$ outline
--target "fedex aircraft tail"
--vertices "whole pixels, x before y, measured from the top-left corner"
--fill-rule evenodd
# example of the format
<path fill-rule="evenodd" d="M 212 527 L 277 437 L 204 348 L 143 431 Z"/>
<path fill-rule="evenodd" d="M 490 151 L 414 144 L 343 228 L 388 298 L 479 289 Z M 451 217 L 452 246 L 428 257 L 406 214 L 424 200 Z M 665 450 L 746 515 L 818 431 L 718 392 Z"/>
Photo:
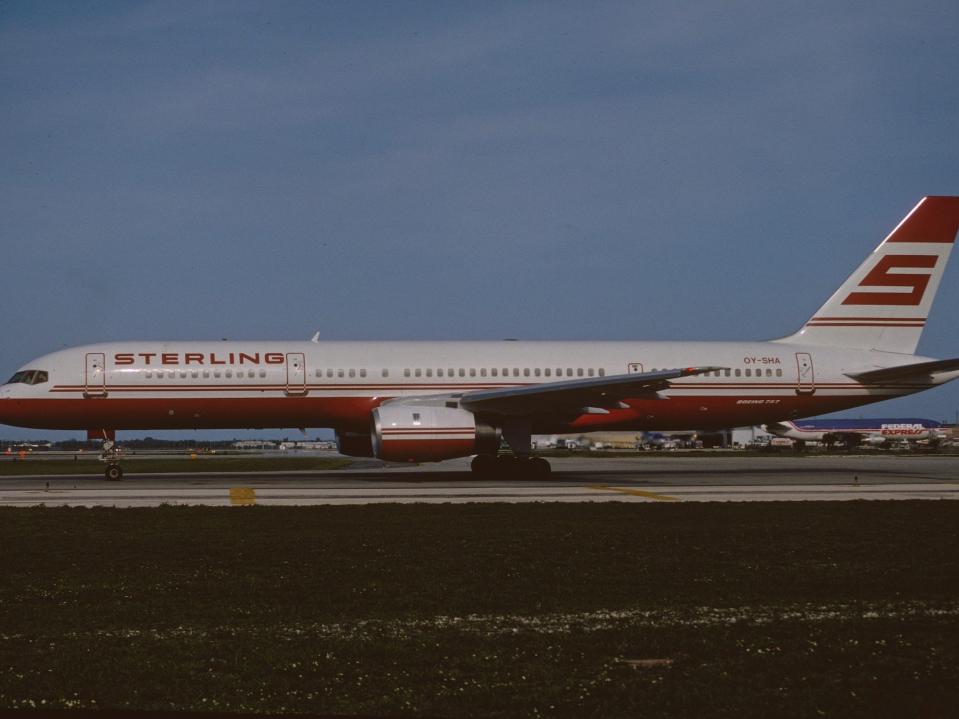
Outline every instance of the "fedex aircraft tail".
<path fill-rule="evenodd" d="M 906 354 L 914 354 L 959 228 L 959 196 L 930 196 L 922 199 L 878 247 L 796 334 L 783 338 L 779 342 L 869 349 Z"/>

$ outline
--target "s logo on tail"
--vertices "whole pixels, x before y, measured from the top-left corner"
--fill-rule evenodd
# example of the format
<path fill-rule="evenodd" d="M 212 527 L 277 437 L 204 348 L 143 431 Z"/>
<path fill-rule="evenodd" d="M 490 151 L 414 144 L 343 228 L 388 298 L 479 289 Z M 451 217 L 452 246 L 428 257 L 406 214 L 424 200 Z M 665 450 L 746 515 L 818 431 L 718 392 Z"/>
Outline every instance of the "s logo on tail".
<path fill-rule="evenodd" d="M 910 292 L 851 292 L 841 304 L 845 305 L 881 305 L 918 306 L 921 302 L 932 273 L 890 273 L 890 270 L 900 268 L 935 268 L 938 258 L 934 255 L 884 255 L 875 266 L 859 283 L 859 287 L 865 288 L 886 287 L 903 287 L 910 288 Z"/>

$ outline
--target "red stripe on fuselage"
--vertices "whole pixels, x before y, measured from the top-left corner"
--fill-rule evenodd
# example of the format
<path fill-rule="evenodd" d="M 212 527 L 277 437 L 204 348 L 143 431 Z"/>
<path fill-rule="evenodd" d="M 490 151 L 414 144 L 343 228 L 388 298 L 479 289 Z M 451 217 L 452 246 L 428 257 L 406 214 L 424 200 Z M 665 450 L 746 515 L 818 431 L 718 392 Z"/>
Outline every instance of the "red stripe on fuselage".
<path fill-rule="evenodd" d="M 61 398 L 37 399 L 11 399 L 0 402 L 0 423 L 43 429 L 68 429 L 81 430 L 97 427 L 125 430 L 170 429 L 329 427 L 362 432 L 368 431 L 370 414 L 374 408 L 391 397 L 197 397 L 141 398 L 115 397 L 83 399 Z M 841 396 L 791 395 L 694 395 L 680 394 L 665 400 L 630 399 L 625 401 L 630 409 L 615 409 L 606 414 L 584 415 L 571 422 L 538 419 L 533 430 L 539 433 L 594 429 L 703 429 L 750 425 L 782 420 L 790 416 L 803 417 L 854 407 L 885 399 L 888 395 L 845 395 Z"/>

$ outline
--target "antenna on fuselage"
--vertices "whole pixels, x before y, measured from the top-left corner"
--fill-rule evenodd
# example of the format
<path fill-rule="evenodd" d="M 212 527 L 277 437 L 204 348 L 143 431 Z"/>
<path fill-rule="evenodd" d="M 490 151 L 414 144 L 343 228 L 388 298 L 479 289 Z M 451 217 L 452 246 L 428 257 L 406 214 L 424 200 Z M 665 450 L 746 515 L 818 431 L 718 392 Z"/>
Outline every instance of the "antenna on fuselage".
<path fill-rule="evenodd" d="M 310 341 L 314 343 L 318 343 L 320 339 L 320 331 L 317 331 L 312 337 Z"/>

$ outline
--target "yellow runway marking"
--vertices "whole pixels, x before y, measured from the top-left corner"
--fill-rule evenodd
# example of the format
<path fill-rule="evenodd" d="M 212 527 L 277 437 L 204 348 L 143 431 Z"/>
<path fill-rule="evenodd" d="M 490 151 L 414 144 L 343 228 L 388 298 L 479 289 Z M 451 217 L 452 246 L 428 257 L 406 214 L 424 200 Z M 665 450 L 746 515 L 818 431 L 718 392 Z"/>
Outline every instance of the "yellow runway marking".
<path fill-rule="evenodd" d="M 248 506 L 256 504 L 256 500 L 255 489 L 251 488 L 237 487 L 232 487 L 229 491 L 231 505 L 236 506 Z"/>
<path fill-rule="evenodd" d="M 591 489 L 618 492 L 660 501 L 680 501 L 679 498 L 638 489 L 626 487 L 617 487 L 606 485 L 591 485 L 587 488 Z"/>

